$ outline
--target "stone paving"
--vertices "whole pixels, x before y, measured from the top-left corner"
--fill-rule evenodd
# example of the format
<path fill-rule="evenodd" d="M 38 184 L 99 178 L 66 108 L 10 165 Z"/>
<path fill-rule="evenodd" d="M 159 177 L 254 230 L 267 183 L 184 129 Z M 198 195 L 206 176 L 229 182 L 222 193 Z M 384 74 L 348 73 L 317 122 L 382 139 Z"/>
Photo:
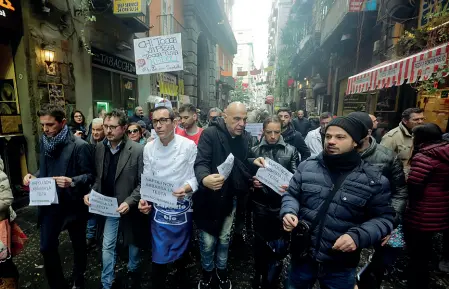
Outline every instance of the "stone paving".
<path fill-rule="evenodd" d="M 36 215 L 37 210 L 33 207 L 26 207 L 17 211 L 18 217 L 17 221 L 29 238 L 26 248 L 21 255 L 15 258 L 15 262 L 20 272 L 20 289 L 48 289 L 45 279 L 43 264 L 41 256 L 39 252 L 39 231 L 36 225 L 37 216 Z M 244 289 L 251 289 L 251 279 L 253 272 L 253 262 L 251 246 L 251 240 L 247 240 L 246 244 L 243 248 L 231 245 L 229 269 L 230 277 L 233 282 L 233 288 Z M 91 289 L 95 289 L 100 288 L 101 258 L 101 250 L 95 249 L 88 253 L 88 269 L 86 273 L 86 288 Z M 403 273 L 406 262 L 405 256 L 398 261 L 395 268 L 383 286 L 383 289 L 389 289 L 404 288 Z M 66 277 L 70 276 L 73 255 L 72 257 L 71 245 L 67 233 L 62 233 L 60 240 L 60 247 L 61 257 Z M 191 279 L 191 284 L 184 285 L 182 289 L 190 289 L 197 288 L 196 283 L 199 278 L 201 270 L 199 263 L 199 256 L 198 249 L 194 248 L 192 256 L 192 263 L 186 268 Z M 449 288 L 449 275 L 440 272 L 436 269 L 432 273 L 432 282 L 430 288 L 435 289 Z M 143 277 L 142 288 L 152 288 L 150 279 L 151 265 L 151 259 L 149 251 L 145 251 L 143 255 L 143 269 L 145 273 Z M 120 284 L 120 277 L 126 273 L 126 254 L 123 249 L 119 254 L 116 271 L 118 279 L 118 284 Z M 370 253 L 367 249 L 362 253 L 362 259 L 361 263 L 365 262 Z M 176 287 L 169 281 L 175 272 L 171 270 L 168 283 L 171 289 Z M 433 265 L 436 268 L 438 254 L 435 254 Z M 281 284 L 279 288 L 284 288 Z M 442 241 L 438 239 L 437 243 Z"/>

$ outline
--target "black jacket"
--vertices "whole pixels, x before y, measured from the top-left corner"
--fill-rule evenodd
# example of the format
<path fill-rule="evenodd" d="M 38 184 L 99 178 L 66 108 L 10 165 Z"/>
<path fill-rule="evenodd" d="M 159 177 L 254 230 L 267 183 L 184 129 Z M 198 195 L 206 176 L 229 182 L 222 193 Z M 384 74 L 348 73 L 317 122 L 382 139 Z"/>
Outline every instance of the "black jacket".
<path fill-rule="evenodd" d="M 307 146 L 301 133 L 295 130 L 294 126 L 290 123 L 288 127 L 282 134 L 283 137 L 285 142 L 290 145 L 296 148 L 300 156 L 300 158 L 299 162 L 301 162 L 305 160 L 311 156 L 310 150 Z"/>
<path fill-rule="evenodd" d="M 305 118 L 300 119 L 298 118 L 294 118 L 292 122 L 296 131 L 300 132 L 304 138 L 305 138 L 311 126 L 309 120 Z"/>
<path fill-rule="evenodd" d="M 39 223 L 43 215 L 51 215 L 57 218 L 63 219 L 63 227 L 73 220 L 87 217 L 87 206 L 84 205 L 83 197 L 89 192 L 95 180 L 95 169 L 94 160 L 92 156 L 92 150 L 89 144 L 88 144 L 80 138 L 76 137 L 69 131 L 66 142 L 63 147 L 59 150 L 56 158 L 51 160 L 45 154 L 41 136 L 40 149 L 40 155 L 39 170 L 34 176 L 41 178 L 59 176 L 63 176 L 71 178 L 75 187 L 63 188 L 57 187 L 57 191 L 59 203 L 48 206 L 40 206 L 38 211 L 39 215 Z"/>
<path fill-rule="evenodd" d="M 270 146 L 263 137 L 261 143 L 251 149 L 250 154 L 249 162 L 253 163 L 254 159 L 260 157 L 268 158 L 280 164 L 292 173 L 295 173 L 297 168 L 298 154 L 297 150 L 292 145 L 286 144 L 281 136 L 276 145 Z M 270 188 L 264 185 L 264 189 L 255 189 L 252 199 L 256 202 L 274 209 L 279 209 L 281 205 L 281 196 Z M 256 175 L 258 167 L 253 168 L 253 175 Z"/>
<path fill-rule="evenodd" d="M 388 181 L 382 174 L 381 170 L 377 167 L 362 161 L 360 165 L 350 173 L 343 182 L 333 198 L 323 220 L 311 234 L 311 244 L 309 251 L 310 257 L 319 262 L 331 263 L 343 267 L 354 268 L 358 265 L 361 249 L 369 247 L 377 243 L 384 237 L 392 232 L 395 213 L 390 204 L 390 186 Z M 334 185 L 328 170 L 325 166 L 322 152 L 318 155 L 310 158 L 300 164 L 289 185 L 288 192 L 283 195 L 282 201 L 281 216 L 288 214 L 294 214 L 301 220 L 305 221 L 309 226 L 316 217 L 320 207 L 331 192 Z M 357 246 L 357 250 L 350 253 L 331 250 L 335 242 L 342 234 L 349 234 Z"/>
<path fill-rule="evenodd" d="M 361 154 L 362 159 L 366 162 L 379 167 L 382 171 L 382 174 L 390 181 L 391 195 L 391 203 L 397 214 L 396 219 L 396 224 L 400 223 L 407 204 L 408 192 L 402 162 L 393 151 L 377 143 L 375 139 L 371 137 L 370 143 L 370 147 Z"/>
<path fill-rule="evenodd" d="M 193 196 L 194 219 L 199 229 L 203 230 L 215 236 L 218 235 L 222 227 L 224 219 L 231 214 L 233 207 L 233 202 L 234 196 L 245 194 L 249 191 L 249 187 L 252 183 L 248 160 L 250 147 L 252 143 L 252 136 L 244 130 L 242 135 L 232 138 L 227 129 L 223 119 L 219 118 L 216 121 L 211 123 L 208 128 L 204 130 L 201 136 L 197 147 L 198 151 L 194 167 L 196 177 L 199 184 L 199 189 Z M 209 175 L 218 173 L 217 167 L 223 163 L 231 152 L 235 157 L 234 165 L 231 174 L 225 182 L 222 188 L 218 191 L 214 191 L 209 189 L 203 185 L 203 179 Z"/>

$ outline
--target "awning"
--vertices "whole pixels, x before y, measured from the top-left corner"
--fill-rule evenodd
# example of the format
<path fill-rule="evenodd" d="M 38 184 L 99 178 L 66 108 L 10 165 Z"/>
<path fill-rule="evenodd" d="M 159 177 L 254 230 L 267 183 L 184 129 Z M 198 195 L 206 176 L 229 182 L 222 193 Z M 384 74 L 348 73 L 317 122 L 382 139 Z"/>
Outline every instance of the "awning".
<path fill-rule="evenodd" d="M 410 84 L 417 81 L 426 80 L 434 73 L 438 72 L 438 69 L 443 67 L 448 63 L 449 43 L 446 43 L 400 60 L 383 63 L 349 78 L 346 93 L 346 95 L 371 91 L 378 89 L 387 88 L 394 86 L 400 86 L 406 82 Z"/>

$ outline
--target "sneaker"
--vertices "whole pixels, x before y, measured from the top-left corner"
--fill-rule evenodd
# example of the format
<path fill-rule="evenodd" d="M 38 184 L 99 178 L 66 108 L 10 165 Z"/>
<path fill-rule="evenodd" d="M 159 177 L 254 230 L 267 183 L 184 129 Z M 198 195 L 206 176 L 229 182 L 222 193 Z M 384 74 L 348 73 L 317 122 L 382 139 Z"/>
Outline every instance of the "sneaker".
<path fill-rule="evenodd" d="M 439 266 L 438 266 L 440 271 L 447 273 L 449 273 L 449 260 L 443 260 L 439 262 Z"/>
<path fill-rule="evenodd" d="M 216 272 L 216 276 L 218 280 L 219 288 L 222 289 L 232 289 L 232 286 L 231 282 L 228 278 L 227 274 L 227 270 L 223 270 L 217 269 Z"/>
<path fill-rule="evenodd" d="M 198 284 L 198 289 L 211 289 L 212 287 L 212 272 L 208 272 L 204 270 L 203 269 L 202 277 Z"/>

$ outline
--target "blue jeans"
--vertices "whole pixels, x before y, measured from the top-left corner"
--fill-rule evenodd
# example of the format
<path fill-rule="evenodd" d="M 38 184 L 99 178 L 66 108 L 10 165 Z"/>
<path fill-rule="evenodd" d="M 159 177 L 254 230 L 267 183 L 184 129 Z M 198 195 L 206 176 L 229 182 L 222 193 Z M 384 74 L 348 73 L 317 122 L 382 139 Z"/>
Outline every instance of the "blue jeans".
<path fill-rule="evenodd" d="M 355 283 L 355 278 L 356 268 L 346 268 L 333 264 L 320 263 L 310 260 L 298 262 L 292 261 L 289 270 L 289 274 L 286 289 L 312 289 L 317 280 L 318 280 L 321 289 L 354 289 Z"/>
<path fill-rule="evenodd" d="M 90 217 L 88 221 L 87 226 L 86 238 L 88 239 L 92 239 L 96 238 L 97 223 L 97 219 L 95 215 L 96 214 L 90 214 Z"/>
<path fill-rule="evenodd" d="M 101 282 L 104 289 L 111 289 L 114 278 L 114 269 L 116 261 L 116 249 L 117 239 L 119 228 L 119 224 L 120 218 L 110 217 L 105 217 L 105 223 L 103 236 L 102 257 L 102 262 L 103 266 L 101 278 Z M 139 266 L 140 260 L 139 248 L 133 245 L 129 245 L 129 251 L 128 272 L 136 272 Z"/>
<path fill-rule="evenodd" d="M 214 270 L 214 264 L 216 268 L 222 270 L 226 269 L 227 265 L 229 245 L 231 233 L 232 226 L 236 209 L 236 204 L 234 201 L 234 206 L 232 211 L 230 215 L 225 218 L 221 231 L 218 238 L 204 231 L 200 230 L 199 241 L 200 244 L 201 260 L 202 267 L 205 271 L 210 272 Z"/>

